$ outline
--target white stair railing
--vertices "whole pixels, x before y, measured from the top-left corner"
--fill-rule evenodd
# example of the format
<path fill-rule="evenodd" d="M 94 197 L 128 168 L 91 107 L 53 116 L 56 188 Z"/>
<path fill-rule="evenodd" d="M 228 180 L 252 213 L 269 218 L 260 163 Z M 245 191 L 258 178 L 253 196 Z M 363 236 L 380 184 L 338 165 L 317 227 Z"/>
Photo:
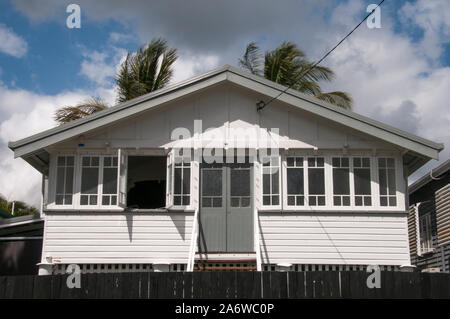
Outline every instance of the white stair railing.
<path fill-rule="evenodd" d="M 191 241 L 189 251 L 189 256 L 188 260 L 187 269 L 188 272 L 192 272 L 194 268 L 196 250 L 197 246 L 198 234 L 198 226 L 199 228 L 198 221 L 198 214 L 199 210 L 197 207 L 195 210 L 193 221 L 192 231 L 191 236 Z"/>

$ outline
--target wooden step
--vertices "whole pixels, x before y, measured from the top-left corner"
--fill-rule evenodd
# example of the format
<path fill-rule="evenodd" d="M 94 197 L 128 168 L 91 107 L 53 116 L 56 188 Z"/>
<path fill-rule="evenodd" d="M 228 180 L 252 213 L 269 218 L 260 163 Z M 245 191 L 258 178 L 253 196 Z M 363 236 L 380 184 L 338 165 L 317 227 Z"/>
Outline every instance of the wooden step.
<path fill-rule="evenodd" d="M 198 258 L 195 260 L 194 269 L 196 271 L 257 271 L 256 262 L 256 258 L 234 259 L 227 260 L 223 259 L 202 259 Z"/>
<path fill-rule="evenodd" d="M 256 263 L 255 265 L 241 266 L 209 266 L 199 265 L 201 266 L 195 265 L 194 267 L 194 271 L 255 271 L 257 270 Z"/>

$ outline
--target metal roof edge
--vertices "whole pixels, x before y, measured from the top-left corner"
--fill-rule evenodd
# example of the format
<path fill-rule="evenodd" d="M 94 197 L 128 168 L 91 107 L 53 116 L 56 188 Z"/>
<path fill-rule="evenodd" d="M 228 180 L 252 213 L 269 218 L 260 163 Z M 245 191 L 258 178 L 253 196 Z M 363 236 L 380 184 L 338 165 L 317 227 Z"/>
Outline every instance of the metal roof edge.
<path fill-rule="evenodd" d="M 450 170 L 450 158 L 443 163 L 433 169 L 432 169 L 409 186 L 408 185 L 408 190 L 410 195 L 428 184 L 434 180 L 434 178 L 439 178 L 444 174 L 448 173 Z"/>

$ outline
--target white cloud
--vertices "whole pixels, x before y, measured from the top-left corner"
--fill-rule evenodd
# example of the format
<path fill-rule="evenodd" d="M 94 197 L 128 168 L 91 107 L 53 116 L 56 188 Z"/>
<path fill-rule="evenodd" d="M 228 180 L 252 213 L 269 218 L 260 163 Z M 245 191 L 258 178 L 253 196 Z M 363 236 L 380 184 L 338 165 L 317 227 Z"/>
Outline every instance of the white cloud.
<path fill-rule="evenodd" d="M 114 43 L 121 43 L 121 44 L 129 42 L 134 41 L 136 40 L 134 36 L 131 34 L 127 34 L 115 32 L 111 32 L 109 36 L 109 41 L 110 41 Z"/>
<path fill-rule="evenodd" d="M 0 24 L 0 52 L 19 58 L 25 55 L 27 51 L 28 46 L 26 41 L 22 38 L 16 34 L 10 29 L 3 24 Z"/>
<path fill-rule="evenodd" d="M 186 52 L 180 52 L 177 60 L 174 64 L 174 72 L 173 77 L 171 82 L 176 83 L 187 79 L 193 76 L 210 70 L 214 68 L 219 66 L 219 56 L 213 55 L 194 55 L 190 53 Z"/>
<path fill-rule="evenodd" d="M 426 41 L 416 42 L 406 35 L 394 33 L 393 25 L 388 12 L 382 10 L 382 29 L 369 29 L 364 25 L 355 33 L 327 59 L 326 64 L 336 72 L 337 78 L 333 83 L 325 86 L 329 90 L 341 90 L 350 92 L 354 100 L 354 111 L 363 114 L 437 142 L 443 142 L 450 147 L 450 110 L 448 106 L 450 79 L 450 67 L 441 67 L 422 53 L 427 45 Z M 359 1 L 351 1 L 336 10 L 336 12 L 347 12 L 349 16 L 345 16 L 349 25 L 357 21 Z M 437 165 L 437 161 L 432 161 L 411 177 L 411 181 L 415 179 L 426 170 Z M 448 149 L 441 153 L 440 157 L 441 161 L 447 159 L 450 154 Z"/>
<path fill-rule="evenodd" d="M 86 76 L 89 80 L 94 82 L 99 85 L 103 86 L 107 85 L 115 74 L 115 68 L 106 62 L 107 55 L 105 53 L 101 53 L 97 51 L 94 51 L 88 54 L 82 54 L 86 58 L 81 62 L 81 67 L 80 74 Z"/>
<path fill-rule="evenodd" d="M 54 111 L 60 107 L 68 105 L 74 105 L 88 98 L 93 95 L 98 96 L 112 104 L 115 100 L 114 88 L 103 88 L 90 92 L 84 91 L 64 92 L 53 96 L 37 94 L 29 91 L 17 89 L 10 89 L 0 85 L 0 175 L 0 193 L 10 199 L 21 200 L 38 207 L 40 202 L 40 189 L 41 177 L 38 172 L 22 159 L 14 159 L 12 151 L 7 148 L 7 143 L 39 132 L 55 126 L 53 118 Z"/>
<path fill-rule="evenodd" d="M 415 2 L 407 2 L 400 11 L 400 16 L 403 20 L 416 25 L 423 29 L 424 33 L 421 46 L 425 53 L 432 59 L 438 59 L 443 51 L 443 44 L 450 43 L 450 10 L 448 0 L 435 0 L 431 1 L 427 0 L 419 0 Z"/>

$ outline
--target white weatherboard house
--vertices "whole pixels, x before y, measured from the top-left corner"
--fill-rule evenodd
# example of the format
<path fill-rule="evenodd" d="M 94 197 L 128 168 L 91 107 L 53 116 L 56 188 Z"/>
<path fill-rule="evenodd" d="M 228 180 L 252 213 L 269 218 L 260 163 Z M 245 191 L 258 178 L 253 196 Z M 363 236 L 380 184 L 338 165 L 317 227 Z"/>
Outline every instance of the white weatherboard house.
<path fill-rule="evenodd" d="M 156 271 L 251 269 L 336 269 L 374 265 L 397 267 L 410 265 L 407 217 L 407 177 L 430 159 L 436 159 L 443 146 L 294 91 L 290 89 L 259 112 L 256 104 L 278 95 L 285 87 L 229 66 L 225 66 L 183 82 L 118 105 L 109 109 L 9 144 L 16 157 L 21 157 L 42 173 L 43 216 L 45 221 L 41 274 L 63 271 L 68 264 L 79 264 L 83 272 L 114 271 Z"/>

